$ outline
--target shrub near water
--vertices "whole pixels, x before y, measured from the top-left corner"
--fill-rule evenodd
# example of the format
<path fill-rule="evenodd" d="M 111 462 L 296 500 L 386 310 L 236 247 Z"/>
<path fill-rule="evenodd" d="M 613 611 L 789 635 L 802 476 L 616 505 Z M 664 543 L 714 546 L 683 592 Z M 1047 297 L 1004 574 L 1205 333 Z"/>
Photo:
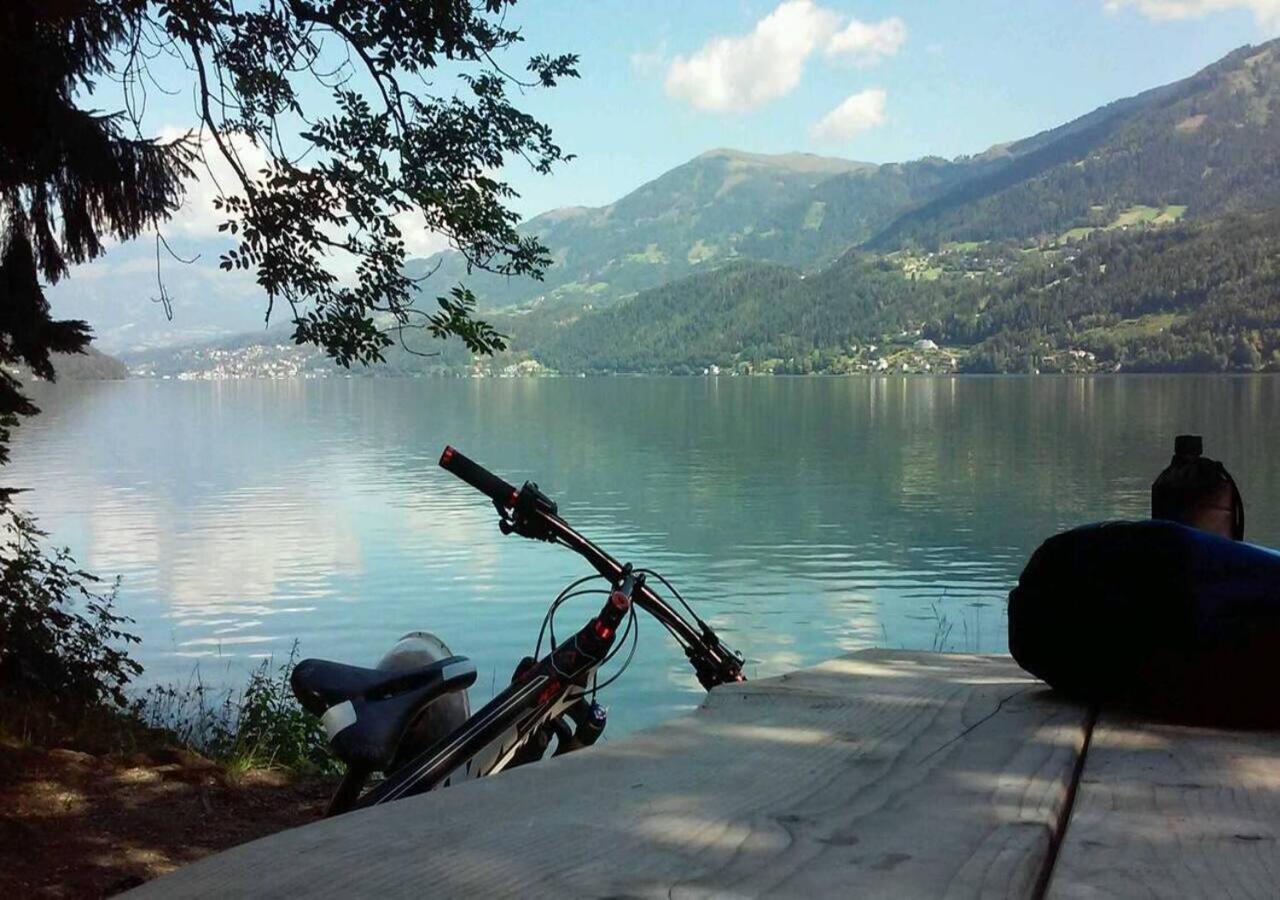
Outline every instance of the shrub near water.
<path fill-rule="evenodd" d="M 6 506 L 0 509 L 6 541 L 0 552 L 0 697 L 10 712 L 38 703 L 57 718 L 73 719 L 93 708 L 126 706 L 125 687 L 143 668 L 128 655 L 127 647 L 140 639 L 124 630 L 132 621 L 115 611 L 116 585 L 102 592 L 100 579 L 78 569 L 66 548 L 46 553 L 41 545 L 45 535 L 28 516 Z"/>
<path fill-rule="evenodd" d="M 79 569 L 67 549 L 50 550 L 43 545 L 46 534 L 27 516 L 4 504 L 0 509 L 4 539 L 0 551 L 0 729 L 23 742 L 41 745 L 74 745 L 95 751 L 125 753 L 160 745 L 175 745 L 202 753 L 236 770 L 270 766 L 306 771 L 333 770 L 321 724 L 298 705 L 289 688 L 289 676 L 297 659 L 297 644 L 280 667 L 265 659 L 251 674 L 242 691 L 210 691 L 196 674 L 187 686 L 153 686 L 131 701 L 127 687 L 144 670 L 129 654 L 129 647 L 140 639 L 126 630 L 133 621 L 115 611 L 118 580 L 104 590 L 102 580 Z"/>
<path fill-rule="evenodd" d="M 168 685 L 152 687 L 134 704 L 137 715 L 148 725 L 171 733 L 176 741 L 239 771 L 260 767 L 277 767 L 310 772 L 328 772 L 336 770 L 328 751 L 325 734 L 318 720 L 303 710 L 293 696 L 288 680 L 299 654 L 296 642 L 286 660 L 277 667 L 272 659 L 263 660 L 251 674 L 245 687 L 240 692 L 214 689 L 204 684 L 197 669 L 187 686 Z"/>

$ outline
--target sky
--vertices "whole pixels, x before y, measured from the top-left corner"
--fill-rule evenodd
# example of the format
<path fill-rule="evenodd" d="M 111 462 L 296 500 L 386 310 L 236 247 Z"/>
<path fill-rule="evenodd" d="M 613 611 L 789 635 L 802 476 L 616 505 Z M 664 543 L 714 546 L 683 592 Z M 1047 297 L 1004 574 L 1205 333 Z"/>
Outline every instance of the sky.
<path fill-rule="evenodd" d="M 1110 101 L 1187 76 L 1237 47 L 1280 35 L 1280 0 L 1017 0 L 1013 2 L 927 2 L 923 0 L 647 0 L 641 4 L 616 0 L 520 0 L 506 18 L 526 36 L 520 56 L 533 52 L 578 53 L 581 77 L 549 91 L 529 91 L 521 106 L 552 126 L 561 146 L 578 157 L 547 178 L 513 165 L 504 174 L 522 195 L 514 206 L 527 217 L 557 206 L 608 204 L 643 183 L 709 149 L 724 147 L 763 153 L 802 151 L 880 163 L 973 153 L 1059 125 Z M 174 133 L 195 121 L 189 93 L 169 97 L 152 92 L 146 121 L 158 132 Z"/>
<path fill-rule="evenodd" d="M 518 160 L 501 174 L 521 195 L 512 205 L 525 218 L 562 205 L 603 206 L 703 152 L 720 146 L 761 153 L 807 152 L 879 163 L 975 153 L 1061 124 L 1114 100 L 1185 77 L 1240 46 L 1280 36 L 1280 0 L 1018 0 L 1000 3 L 911 0 L 595 0 L 520 0 L 506 16 L 526 37 L 520 57 L 539 51 L 579 54 L 581 78 L 521 96 L 519 106 L 552 126 L 560 146 L 577 157 L 543 177 Z M 112 266 L 154 271 L 154 237 L 139 247 L 115 249 L 74 287 L 75 276 L 52 290 L 54 305 L 77 315 L 111 299 Z M 150 95 L 143 126 L 153 134 L 175 135 L 196 122 L 187 74 L 160 69 L 159 80 L 188 89 Z M 190 191 L 188 205 L 168 227 L 180 253 L 217 236 L 208 178 Z M 422 229 L 403 228 L 411 253 L 424 256 L 442 247 L 442 239 Z M 206 247 L 207 267 L 180 274 L 197 294 L 218 274 Z M 118 108 L 117 99 L 104 89 L 93 99 L 100 109 Z M 254 288 L 244 279 L 230 292 L 249 300 Z"/>
<path fill-rule="evenodd" d="M 880 163 L 972 153 L 1061 124 L 1113 100 L 1187 76 L 1237 47 L 1280 35 L 1280 0 L 1018 0 L 1000 3 L 909 0 L 742 2 L 738 0 L 626 3 L 554 2 L 519 4 L 512 18 L 522 23 L 530 47 L 580 53 L 582 79 L 528 100 L 527 107 L 552 125 L 561 142 L 579 158 L 548 179 L 511 171 L 526 216 L 561 205 L 602 205 L 708 149 L 722 147 L 768 153 L 803 151 Z"/>

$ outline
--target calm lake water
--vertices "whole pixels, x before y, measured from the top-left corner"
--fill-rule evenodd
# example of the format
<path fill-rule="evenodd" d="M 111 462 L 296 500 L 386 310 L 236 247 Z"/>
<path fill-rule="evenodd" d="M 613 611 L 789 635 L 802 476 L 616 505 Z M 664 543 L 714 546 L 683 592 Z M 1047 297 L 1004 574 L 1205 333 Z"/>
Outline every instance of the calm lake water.
<path fill-rule="evenodd" d="M 1280 547 L 1280 379 L 1261 377 L 1004 378 L 381 380 L 96 383 L 38 386 L 43 415 L 19 428 L 7 483 L 30 487 L 23 502 L 91 571 L 122 576 L 121 605 L 136 621 L 146 681 L 185 681 L 197 665 L 205 681 L 237 681 L 262 656 L 287 654 L 296 639 L 303 654 L 371 665 L 403 632 L 433 629 L 480 668 L 472 703 L 486 700 L 532 646 L 548 601 L 587 566 L 565 549 L 501 536 L 486 500 L 435 466 L 447 442 L 515 482 L 533 478 L 556 500 L 567 519 L 619 558 L 662 570 L 747 659 L 748 677 L 772 675 L 847 651 L 876 646 L 1006 651 L 1005 598 L 1030 552 L 1050 533 L 1088 521 L 1147 515 L 1150 483 L 1167 462 L 1176 432 L 1203 432 L 1208 454 L 1224 460 L 1244 491 L 1250 540 Z M 631 670 L 608 692 L 612 735 L 652 723 L 696 704 L 701 694 L 682 656 L 650 619 Z M 577 628 L 597 606 L 565 606 L 559 628 Z"/>

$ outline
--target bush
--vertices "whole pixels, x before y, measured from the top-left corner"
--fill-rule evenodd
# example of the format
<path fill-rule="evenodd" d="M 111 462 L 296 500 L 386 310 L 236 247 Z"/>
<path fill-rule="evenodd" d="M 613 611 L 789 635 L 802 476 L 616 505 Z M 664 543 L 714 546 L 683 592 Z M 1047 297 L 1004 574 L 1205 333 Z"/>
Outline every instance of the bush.
<path fill-rule="evenodd" d="M 0 501 L 0 516 L 5 537 L 0 552 L 0 727 L 39 742 L 71 743 L 111 751 L 127 751 L 144 745 L 173 744 L 195 750 L 237 769 L 271 766 L 310 771 L 334 770 L 320 722 L 305 712 L 293 697 L 288 678 L 297 660 L 297 644 L 279 668 L 264 659 L 241 692 L 210 692 L 196 674 L 187 687 L 153 686 L 131 701 L 125 689 L 143 669 L 127 652 L 140 639 L 124 629 L 133 621 L 115 611 L 118 579 L 104 590 L 100 579 L 78 568 L 68 549 L 48 550 L 35 520 Z"/>
<path fill-rule="evenodd" d="M 125 687 L 143 668 L 127 654 L 127 646 L 140 640 L 123 629 L 133 621 L 114 612 L 117 582 L 103 592 L 99 578 L 78 569 L 67 548 L 46 552 L 42 540 L 48 536 L 37 527 L 33 519 L 5 504 L 0 509 L 6 539 L 0 557 L 0 698 L 22 701 L 39 701 L 66 716 L 75 716 L 104 705 L 122 707 L 126 705 Z"/>
<path fill-rule="evenodd" d="M 226 734 L 225 746 L 215 749 L 215 756 L 251 765 L 276 765 L 294 769 L 331 769 L 335 765 L 329 753 L 327 738 L 319 720 L 302 709 L 292 693 L 289 678 L 297 660 L 298 648 L 295 642 L 287 660 L 273 671 L 270 660 L 266 660 L 250 675 L 249 682 L 240 696 L 233 729 Z"/>
<path fill-rule="evenodd" d="M 318 719 L 304 711 L 293 696 L 288 679 L 299 655 L 296 642 L 285 662 L 275 667 L 272 659 L 264 660 L 251 674 L 243 691 L 213 691 L 201 681 L 198 669 L 187 686 L 166 685 L 149 688 L 134 705 L 134 711 L 145 724 L 168 733 L 180 745 L 199 752 L 236 770 L 270 766 L 300 771 L 336 772 L 338 764 L 330 757 L 326 736 Z"/>

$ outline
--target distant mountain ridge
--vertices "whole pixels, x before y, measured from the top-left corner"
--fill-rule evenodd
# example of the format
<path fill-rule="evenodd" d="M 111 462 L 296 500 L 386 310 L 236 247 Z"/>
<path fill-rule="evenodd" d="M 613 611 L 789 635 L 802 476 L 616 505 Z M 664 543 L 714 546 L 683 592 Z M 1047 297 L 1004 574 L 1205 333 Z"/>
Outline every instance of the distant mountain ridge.
<path fill-rule="evenodd" d="M 1275 300 L 1280 199 L 1280 40 L 1238 50 L 1181 81 L 1108 104 L 1061 126 L 966 157 L 877 165 L 799 154 L 770 156 L 712 150 L 642 186 L 608 207 L 553 209 L 522 226 L 543 239 L 555 260 L 542 283 L 468 274 L 455 253 L 416 263 L 439 268 L 427 291 L 464 279 L 480 295 L 487 316 L 512 337 L 512 352 L 493 365 L 534 364 L 567 372 L 682 372 L 730 366 L 775 371 L 848 371 L 885 361 L 866 348 L 910 337 L 947 345 L 948 366 L 993 371 L 1057 370 L 1070 358 L 1068 370 L 1280 368 L 1280 309 Z M 471 364 L 467 355 L 451 347 L 432 366 L 461 370 Z M 395 372 L 416 370 L 408 353 L 390 366 Z"/>
<path fill-rule="evenodd" d="M 120 360 L 90 346 L 82 353 L 53 353 L 50 358 L 56 379 L 60 382 L 72 381 L 120 380 L 128 376 L 127 366 Z M 19 377 L 25 381 L 34 380 L 34 376 L 24 367 L 18 367 Z"/>
<path fill-rule="evenodd" d="M 1280 46 L 1277 41 L 1235 51 L 1188 79 L 1113 103 L 1053 130 L 960 161 L 928 160 L 832 176 L 774 215 L 780 225 L 758 237 L 786 236 L 770 246 L 741 242 L 739 258 L 698 276 L 647 291 L 612 308 L 510 319 L 517 346 L 560 371 L 681 372 L 745 366 L 752 371 L 858 371 L 882 361 L 865 348 L 910 335 L 952 347 L 949 366 L 982 371 L 1109 370 L 1280 370 Z"/>
<path fill-rule="evenodd" d="M 526 222 L 522 231 L 540 236 L 554 259 L 542 283 L 467 272 L 461 256 L 451 250 L 415 264 L 422 272 L 438 265 L 440 282 L 468 282 L 485 308 L 548 304 L 582 308 L 600 306 L 698 271 L 741 259 L 778 262 L 811 272 L 855 246 L 886 252 L 908 246 L 934 248 L 948 242 L 1051 237 L 1073 228 L 1102 226 L 1134 205 L 1182 205 L 1191 219 L 1280 203 L 1280 46 L 1275 41 L 1258 47 L 1244 47 L 1186 79 L 1108 104 L 1061 126 L 966 157 L 878 165 L 800 154 L 770 156 L 723 149 L 710 151 L 644 185 L 607 207 L 555 209 Z"/>
<path fill-rule="evenodd" d="M 1234 211 L 1268 208 L 1280 204 L 1280 40 L 1239 49 L 1187 79 L 1109 105 L 1060 128 L 1011 146 L 1014 159 L 1005 167 L 967 183 L 901 216 L 865 245 L 870 249 L 886 250 L 913 244 L 932 248 L 949 241 L 1043 238 L 1076 227 L 1100 226 L 1111 220 L 1117 211 L 1137 205 L 1182 205 L 1188 218 L 1206 218 Z"/>
<path fill-rule="evenodd" d="M 738 256 L 737 246 L 757 218 L 791 202 L 822 181 L 835 175 L 875 169 L 871 164 L 798 153 L 771 156 L 726 149 L 711 150 L 645 184 L 615 202 L 600 208 L 572 207 L 550 210 L 521 225 L 522 234 L 536 234 L 550 250 L 553 262 L 542 281 L 511 279 L 483 272 L 467 273 L 464 258 L 455 251 L 447 251 L 415 264 L 418 271 L 436 270 L 432 283 L 467 282 L 485 307 L 503 307 L 545 298 L 583 303 L 606 302 L 677 278 L 716 262 Z"/>

